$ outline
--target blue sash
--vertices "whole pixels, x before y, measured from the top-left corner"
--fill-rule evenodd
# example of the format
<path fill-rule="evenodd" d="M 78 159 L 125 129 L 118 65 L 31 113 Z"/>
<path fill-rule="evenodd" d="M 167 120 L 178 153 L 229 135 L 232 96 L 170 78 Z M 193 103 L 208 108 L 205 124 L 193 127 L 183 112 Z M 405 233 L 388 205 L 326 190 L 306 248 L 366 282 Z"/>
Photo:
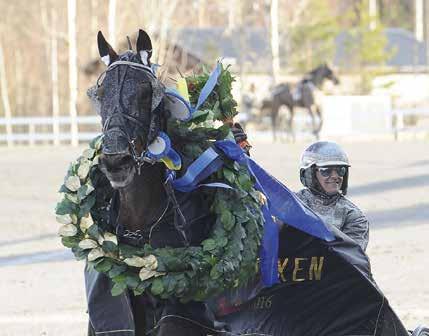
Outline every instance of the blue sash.
<path fill-rule="evenodd" d="M 264 231 L 260 255 L 261 261 L 260 265 L 262 281 L 265 287 L 271 286 L 278 283 L 278 225 L 274 222 L 273 217 L 299 230 L 326 241 L 334 241 L 334 235 L 320 218 L 310 209 L 300 202 L 293 192 L 268 173 L 253 160 L 234 142 L 230 140 L 215 141 L 215 147 L 224 153 L 228 158 L 246 166 L 249 172 L 255 178 L 255 188 L 265 195 L 267 202 L 261 207 L 264 218 Z M 201 186 L 200 182 L 222 167 L 222 158 L 213 148 L 209 148 L 196 160 L 189 166 L 187 172 L 180 178 L 173 180 L 173 186 L 176 190 L 187 192 L 195 189 Z M 208 186 L 221 187 L 231 187 L 224 184 L 217 183 L 216 185 L 204 184 Z"/>

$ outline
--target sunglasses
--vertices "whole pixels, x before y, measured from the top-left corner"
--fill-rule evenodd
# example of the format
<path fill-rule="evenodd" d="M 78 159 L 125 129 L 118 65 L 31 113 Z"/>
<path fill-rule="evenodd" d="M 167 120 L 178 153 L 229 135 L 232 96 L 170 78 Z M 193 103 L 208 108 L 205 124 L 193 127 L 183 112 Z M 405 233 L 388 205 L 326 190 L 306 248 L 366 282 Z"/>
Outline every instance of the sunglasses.
<path fill-rule="evenodd" d="M 333 167 L 323 167 L 317 168 L 317 169 L 323 177 L 327 177 L 332 176 L 334 169 L 339 177 L 343 177 L 346 175 L 347 171 L 347 167 L 343 166 L 337 166 Z"/>

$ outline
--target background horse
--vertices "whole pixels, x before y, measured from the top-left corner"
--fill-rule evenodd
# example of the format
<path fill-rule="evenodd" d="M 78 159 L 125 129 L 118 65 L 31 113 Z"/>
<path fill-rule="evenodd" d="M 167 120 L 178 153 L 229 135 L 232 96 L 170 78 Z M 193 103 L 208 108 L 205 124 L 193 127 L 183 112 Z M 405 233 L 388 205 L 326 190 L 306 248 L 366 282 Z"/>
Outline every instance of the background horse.
<path fill-rule="evenodd" d="M 165 168 L 163 163 L 152 162 L 144 156 L 148 147 L 158 135 L 160 131 L 166 130 L 166 114 L 164 110 L 164 87 L 153 74 L 150 61 L 152 46 L 149 36 L 140 29 L 137 41 L 137 53 L 128 51 L 118 56 L 99 31 L 98 38 L 98 46 L 101 57 L 108 67 L 104 73 L 104 79 L 98 85 L 96 96 L 99 102 L 103 128 L 102 154 L 100 158 L 100 168 L 115 190 L 111 205 L 110 224 L 112 232 L 116 232 L 119 241 L 130 245 L 141 246 L 148 243 L 155 248 L 167 246 L 174 247 L 182 247 L 188 245 L 197 245 L 208 236 L 211 223 L 207 201 L 200 192 L 175 195 L 165 182 Z M 131 302 L 137 336 L 146 335 L 149 329 L 152 335 L 207 335 L 201 325 L 210 325 L 207 318 L 205 304 L 196 302 L 183 304 L 174 299 L 164 300 L 157 299 L 146 293 L 136 297 L 130 290 L 127 294 Z M 199 326 L 191 321 L 198 321 Z"/>
<path fill-rule="evenodd" d="M 291 134 L 293 140 L 295 140 L 295 135 L 293 123 L 295 114 L 295 107 L 304 107 L 308 112 L 312 121 L 312 133 L 319 139 L 319 134 L 323 124 L 323 120 L 320 107 L 316 105 L 314 92 L 317 87 L 320 90 L 326 78 L 330 80 L 335 84 L 339 84 L 339 80 L 334 74 L 332 70 L 327 64 L 323 64 L 306 74 L 302 80 L 297 85 L 295 90 L 291 90 L 290 85 L 286 83 L 280 84 L 275 87 L 271 94 L 271 99 L 264 100 L 262 104 L 262 110 L 269 109 L 271 113 L 271 121 L 274 140 L 276 140 L 276 134 L 279 117 L 279 111 L 282 106 L 286 106 L 290 112 L 286 122 L 287 131 Z M 318 119 L 316 123 L 316 114 Z"/>

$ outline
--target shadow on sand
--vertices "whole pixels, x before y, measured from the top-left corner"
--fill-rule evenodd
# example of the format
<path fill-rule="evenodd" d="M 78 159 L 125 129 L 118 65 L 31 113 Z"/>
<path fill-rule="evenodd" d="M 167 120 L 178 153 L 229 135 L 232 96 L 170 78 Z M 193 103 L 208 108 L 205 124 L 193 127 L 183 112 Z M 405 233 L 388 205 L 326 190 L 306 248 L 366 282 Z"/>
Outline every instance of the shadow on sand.
<path fill-rule="evenodd" d="M 416 167 L 420 166 L 429 165 L 429 160 L 418 160 L 420 161 L 416 161 L 405 166 L 406 167 Z"/>
<path fill-rule="evenodd" d="M 418 186 L 422 187 L 429 184 L 429 174 L 423 174 L 419 175 L 391 180 L 379 182 L 370 183 L 362 186 L 352 187 L 350 189 L 350 196 L 352 197 L 354 196 L 381 192 L 390 190 L 401 189 L 409 188 Z"/>
<path fill-rule="evenodd" d="M 74 256 L 70 250 L 64 250 L 45 251 L 33 253 L 29 253 L 11 256 L 5 257 L 0 257 L 0 267 L 11 266 L 24 265 L 40 263 L 51 262 L 63 261 L 74 260 Z"/>
<path fill-rule="evenodd" d="M 0 247 L 8 246 L 18 244 L 32 242 L 46 239 L 55 238 L 59 238 L 58 234 L 46 234 L 38 236 L 25 238 L 13 240 L 0 241 Z"/>
<path fill-rule="evenodd" d="M 428 223 L 429 215 L 429 203 L 423 203 L 418 205 L 407 207 L 399 208 L 388 210 L 384 210 L 368 212 L 367 211 L 366 215 L 370 223 L 370 227 L 374 228 L 378 228 L 408 225 Z"/>

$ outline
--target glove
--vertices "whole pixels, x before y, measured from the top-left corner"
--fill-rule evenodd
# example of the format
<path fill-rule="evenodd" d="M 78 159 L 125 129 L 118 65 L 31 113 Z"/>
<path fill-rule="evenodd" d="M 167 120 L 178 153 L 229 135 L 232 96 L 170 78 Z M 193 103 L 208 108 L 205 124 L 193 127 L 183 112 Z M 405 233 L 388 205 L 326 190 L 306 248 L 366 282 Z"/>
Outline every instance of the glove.
<path fill-rule="evenodd" d="M 242 127 L 239 123 L 235 123 L 231 126 L 231 130 L 234 136 L 236 143 L 245 151 L 247 155 L 250 155 L 250 148 L 252 147 L 247 140 L 247 135 Z"/>

